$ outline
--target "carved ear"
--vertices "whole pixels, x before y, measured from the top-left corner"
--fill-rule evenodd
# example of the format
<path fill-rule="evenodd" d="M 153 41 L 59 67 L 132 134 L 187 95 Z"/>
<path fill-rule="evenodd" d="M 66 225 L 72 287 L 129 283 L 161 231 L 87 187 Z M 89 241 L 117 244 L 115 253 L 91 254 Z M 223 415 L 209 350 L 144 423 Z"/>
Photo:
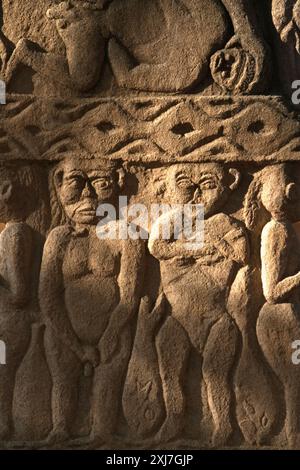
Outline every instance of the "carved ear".
<path fill-rule="evenodd" d="M 55 188 L 59 189 L 61 187 L 63 179 L 63 175 L 64 173 L 63 169 L 59 169 L 54 172 L 54 178 L 53 176 Z"/>
<path fill-rule="evenodd" d="M 231 183 L 229 187 L 232 191 L 236 189 L 238 186 L 240 182 L 241 178 L 241 174 L 238 170 L 234 168 L 230 168 L 228 171 L 229 174 L 233 176 L 234 180 L 233 183 Z"/>
<path fill-rule="evenodd" d="M 0 197 L 3 201 L 7 202 L 12 197 L 13 191 L 13 185 L 11 181 L 7 180 L 6 180 L 2 182 L 0 186 Z"/>
<path fill-rule="evenodd" d="M 124 169 L 123 167 L 117 170 L 118 181 L 118 185 L 120 189 L 123 189 L 125 185 L 125 180 L 126 174 Z"/>
<path fill-rule="evenodd" d="M 155 196 L 158 198 L 162 199 L 164 196 L 167 189 L 166 181 L 167 175 L 167 173 L 165 169 L 158 172 L 160 173 L 156 175 L 152 178 L 150 180 L 154 188 Z"/>

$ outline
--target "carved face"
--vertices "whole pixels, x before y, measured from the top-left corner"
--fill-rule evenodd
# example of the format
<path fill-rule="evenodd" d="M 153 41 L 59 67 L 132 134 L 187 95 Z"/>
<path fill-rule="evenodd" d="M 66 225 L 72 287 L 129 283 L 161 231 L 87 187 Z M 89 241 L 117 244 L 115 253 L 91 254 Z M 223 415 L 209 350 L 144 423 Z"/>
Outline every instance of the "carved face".
<path fill-rule="evenodd" d="M 271 168 L 263 182 L 261 196 L 262 204 L 272 216 L 275 219 L 287 218 L 292 221 L 298 221 L 300 217 L 300 212 L 299 203 L 300 197 L 299 184 L 296 184 L 295 175 L 292 176 L 285 165 L 278 165 Z"/>
<path fill-rule="evenodd" d="M 113 202 L 118 193 L 118 184 L 117 173 L 108 167 L 99 167 L 99 164 L 83 163 L 70 162 L 64 165 L 62 169 L 58 170 L 55 175 L 55 181 L 61 203 L 68 218 L 77 224 L 89 225 L 97 222 L 96 212 L 97 208 L 100 203 Z"/>
<path fill-rule="evenodd" d="M 221 165 L 212 163 L 206 164 L 180 164 L 172 166 L 168 172 L 167 177 L 167 195 L 170 202 L 185 204 L 191 203 L 194 204 L 202 204 L 206 215 L 210 215 L 218 211 L 226 202 L 234 184 L 230 185 L 226 172 Z M 236 183 L 238 178 L 238 171 L 235 175 Z"/>

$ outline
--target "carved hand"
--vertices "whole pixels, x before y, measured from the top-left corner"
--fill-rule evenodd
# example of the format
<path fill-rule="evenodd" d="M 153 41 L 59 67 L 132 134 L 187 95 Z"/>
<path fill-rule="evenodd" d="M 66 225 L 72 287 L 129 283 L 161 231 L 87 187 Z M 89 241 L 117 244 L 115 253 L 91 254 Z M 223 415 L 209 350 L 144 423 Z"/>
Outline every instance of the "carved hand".
<path fill-rule="evenodd" d="M 106 363 L 110 361 L 116 350 L 118 345 L 118 337 L 117 333 L 113 328 L 109 327 L 108 327 L 102 337 L 100 341 L 100 350 L 101 362 Z"/>
<path fill-rule="evenodd" d="M 90 363 L 94 368 L 97 367 L 100 361 L 100 357 L 99 352 L 97 348 L 89 345 L 84 345 L 83 348 L 83 354 L 81 359 L 83 363 Z"/>

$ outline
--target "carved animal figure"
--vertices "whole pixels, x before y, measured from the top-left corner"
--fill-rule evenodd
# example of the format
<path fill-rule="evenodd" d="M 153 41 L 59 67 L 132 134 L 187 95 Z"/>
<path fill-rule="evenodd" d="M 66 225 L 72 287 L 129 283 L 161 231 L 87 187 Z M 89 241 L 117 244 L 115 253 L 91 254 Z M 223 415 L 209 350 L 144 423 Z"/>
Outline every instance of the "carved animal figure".
<path fill-rule="evenodd" d="M 31 336 L 31 325 L 34 320 L 30 307 L 34 294 L 33 285 L 33 272 L 34 240 L 32 228 L 26 223 L 26 219 L 29 215 L 32 209 L 29 203 L 30 197 L 35 182 L 31 169 L 0 164 L 0 221 L 6 225 L 0 235 L 0 338 L 6 346 L 6 366 L 0 367 L 0 440 L 6 440 L 12 437 L 13 430 L 12 409 L 16 373 L 29 347 Z"/>
<path fill-rule="evenodd" d="M 65 45 L 66 57 L 39 51 L 35 45 L 24 38 L 19 42 L 8 64 L 6 76 L 9 83 L 18 64 L 24 63 L 50 80 L 78 92 L 87 92 L 93 89 L 99 80 L 103 66 L 106 44 L 108 40 L 108 57 L 114 74 L 119 85 L 126 88 L 158 92 L 180 92 L 187 91 L 207 77 L 211 60 L 212 75 L 221 88 L 232 93 L 249 93 L 259 91 L 264 88 L 267 80 L 268 60 L 264 43 L 254 30 L 252 22 L 256 23 L 247 0 L 154 0 L 150 1 L 138 0 L 115 0 L 111 2 L 88 0 L 66 0 L 48 9 L 47 18 L 56 21 L 57 30 Z M 226 45 L 230 38 L 231 22 L 235 33 L 233 40 Z"/>

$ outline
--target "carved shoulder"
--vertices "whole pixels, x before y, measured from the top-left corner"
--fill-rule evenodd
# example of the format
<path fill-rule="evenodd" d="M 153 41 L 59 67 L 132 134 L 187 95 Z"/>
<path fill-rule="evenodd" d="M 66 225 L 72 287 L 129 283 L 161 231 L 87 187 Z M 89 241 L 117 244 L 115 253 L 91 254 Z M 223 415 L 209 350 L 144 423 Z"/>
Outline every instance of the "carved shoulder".
<path fill-rule="evenodd" d="M 47 238 L 44 250 L 44 256 L 54 258 L 58 258 L 63 257 L 65 250 L 70 238 L 72 231 L 72 227 L 67 225 L 57 227 L 51 231 Z"/>
<path fill-rule="evenodd" d="M 32 241 L 32 231 L 29 225 L 23 222 L 13 222 L 15 223 L 10 223 L 6 226 L 2 235 L 2 241 L 8 249 L 13 247 L 17 248 L 18 247 L 22 247 L 27 250 L 30 250 L 30 246 Z"/>

